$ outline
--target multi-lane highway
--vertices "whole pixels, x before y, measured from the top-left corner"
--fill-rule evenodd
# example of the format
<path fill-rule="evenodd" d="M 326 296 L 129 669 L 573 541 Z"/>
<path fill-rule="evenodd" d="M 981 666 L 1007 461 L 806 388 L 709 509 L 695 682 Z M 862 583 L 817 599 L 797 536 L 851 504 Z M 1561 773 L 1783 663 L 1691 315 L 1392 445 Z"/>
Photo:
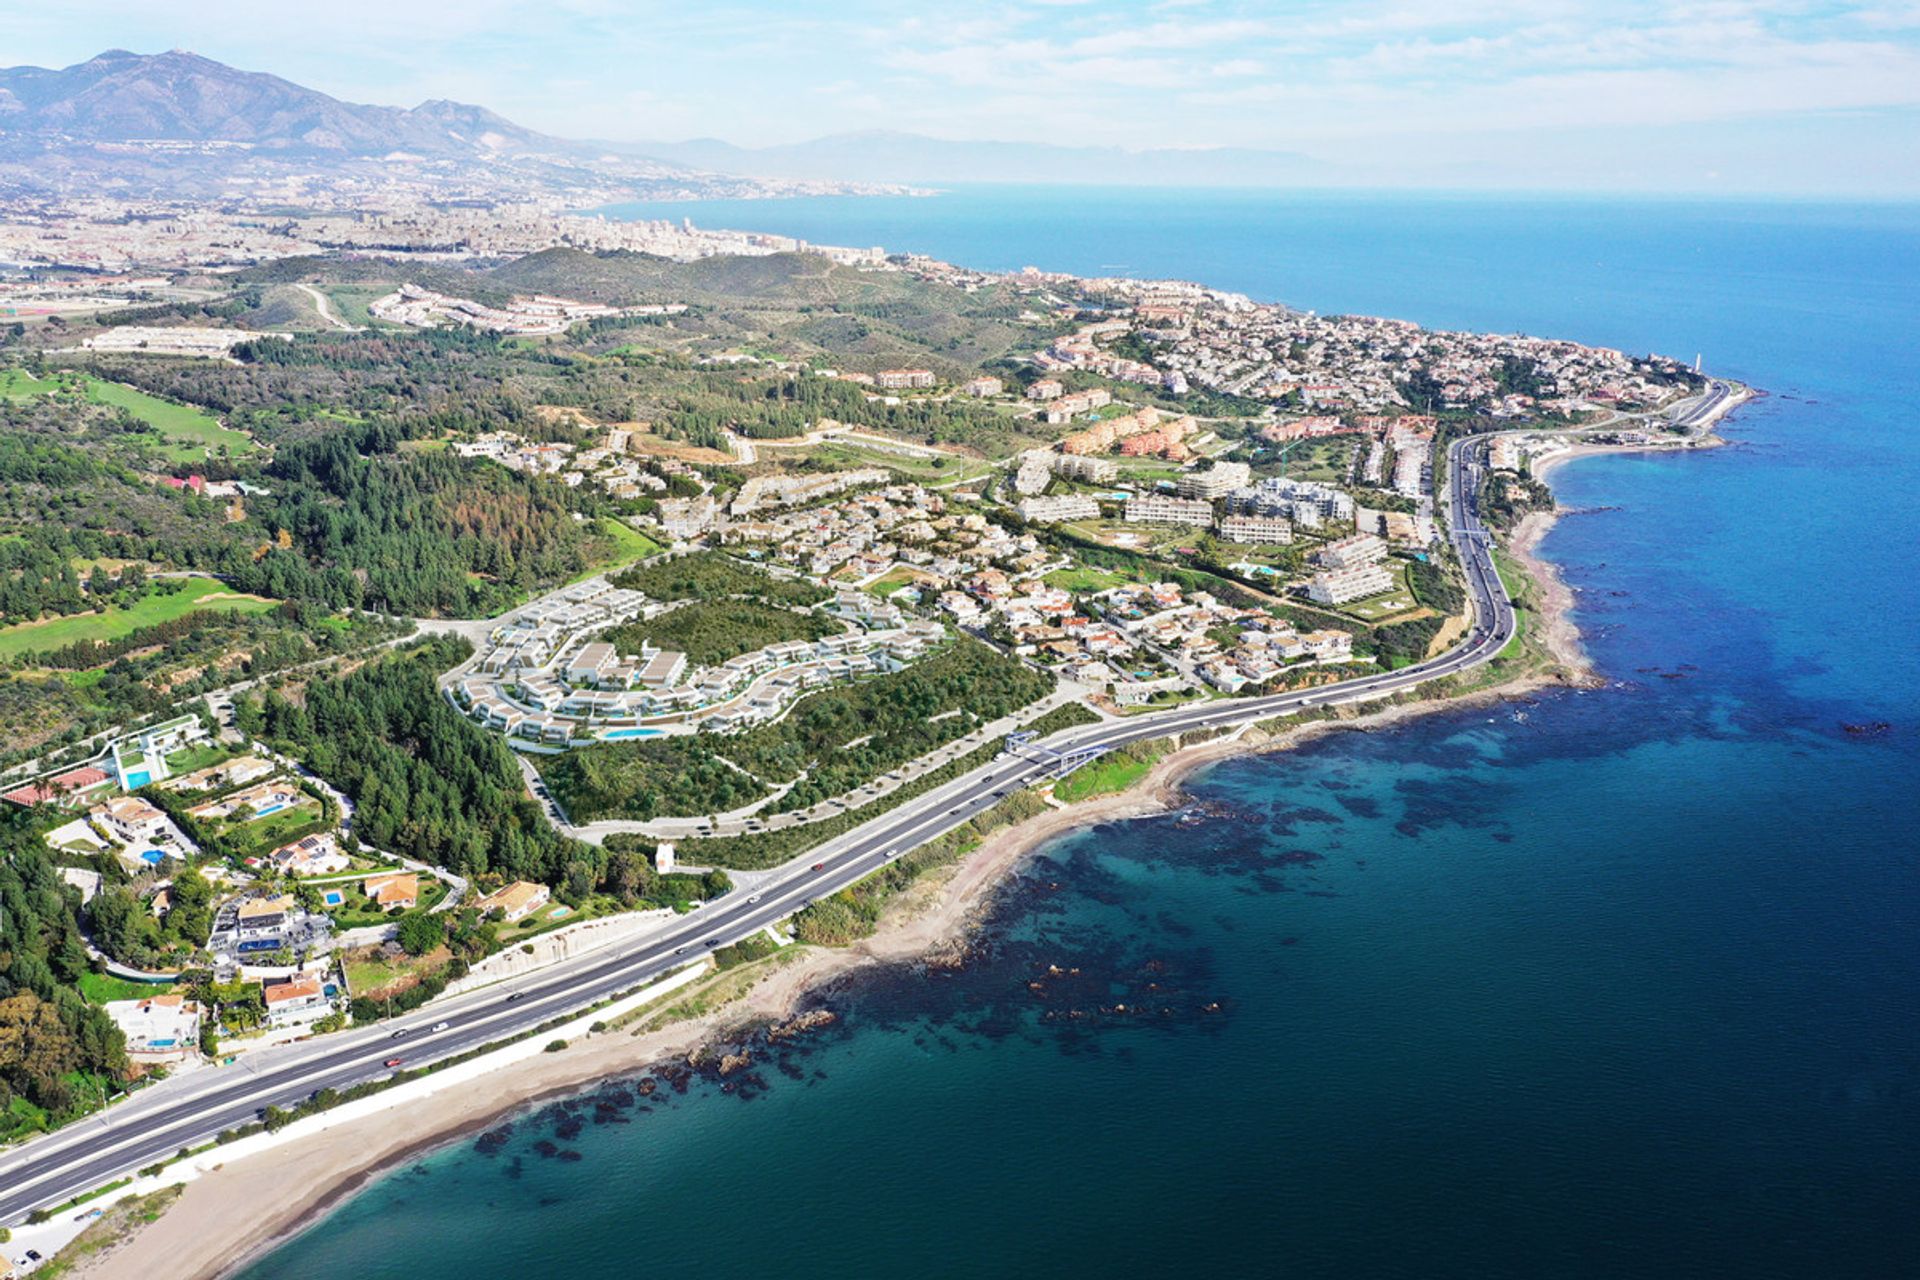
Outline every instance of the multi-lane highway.
<path fill-rule="evenodd" d="M 799 858 L 757 893 L 737 892 L 678 921 L 671 931 L 548 967 L 526 978 L 434 1003 L 428 1008 L 380 1025 L 247 1054 L 239 1065 L 198 1071 L 164 1083 L 97 1116 L 0 1156 L 0 1223 L 17 1223 L 36 1207 L 57 1203 L 257 1119 L 267 1105 L 289 1106 L 326 1087 L 338 1089 L 392 1073 L 386 1062 L 398 1056 L 409 1069 L 506 1039 L 629 990 L 792 914 L 807 902 L 856 882 L 910 849 L 953 829 L 1021 787 L 1045 779 L 1050 766 L 1037 754 L 1002 757 L 861 826 Z M 1064 731 L 1043 744 L 1054 749 L 1109 748 L 1190 730 L 1231 727 L 1307 709 L 1381 698 L 1479 665 L 1499 654 L 1517 632 L 1514 609 L 1493 565 L 1489 539 L 1471 505 L 1484 464 L 1484 436 L 1454 442 L 1447 466 L 1449 534 L 1463 566 L 1474 610 L 1470 634 L 1454 649 L 1421 663 L 1307 691 L 1211 702 Z"/>

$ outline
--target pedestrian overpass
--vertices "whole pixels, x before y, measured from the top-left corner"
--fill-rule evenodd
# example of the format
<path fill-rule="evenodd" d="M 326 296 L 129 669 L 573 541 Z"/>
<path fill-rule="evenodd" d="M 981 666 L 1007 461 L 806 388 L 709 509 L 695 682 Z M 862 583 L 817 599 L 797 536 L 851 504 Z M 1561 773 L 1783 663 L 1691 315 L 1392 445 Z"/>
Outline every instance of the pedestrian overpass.
<path fill-rule="evenodd" d="M 1111 748 L 1103 746 L 1081 746 L 1058 750 L 1037 743 L 1038 733 L 1032 730 L 1016 730 L 1006 736 L 1002 754 L 1018 757 L 1042 766 L 1052 778 L 1062 778 L 1083 765 L 1107 753 Z"/>

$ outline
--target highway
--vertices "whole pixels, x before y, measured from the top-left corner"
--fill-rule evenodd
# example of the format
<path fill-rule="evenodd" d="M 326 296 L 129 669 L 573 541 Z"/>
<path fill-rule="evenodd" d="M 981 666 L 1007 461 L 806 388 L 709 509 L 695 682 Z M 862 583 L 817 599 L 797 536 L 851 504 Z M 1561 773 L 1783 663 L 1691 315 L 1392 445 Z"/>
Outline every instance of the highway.
<path fill-rule="evenodd" d="M 0 1223 L 18 1223 L 37 1207 L 56 1204 L 258 1119 L 264 1107 L 295 1105 L 323 1087 L 339 1089 L 392 1074 L 385 1061 L 400 1056 L 407 1070 L 511 1037 L 630 990 L 790 915 L 808 902 L 859 881 L 902 853 L 957 827 L 1013 791 L 1046 778 L 1050 765 L 1023 755 L 1005 755 L 803 855 L 756 893 L 736 892 L 677 921 L 671 931 L 576 958 L 486 989 L 436 1001 L 424 1009 L 377 1025 L 247 1054 L 234 1066 L 193 1071 L 143 1092 L 99 1114 L 0 1155 Z M 1043 744 L 1052 749 L 1108 748 L 1196 729 L 1227 728 L 1308 709 L 1384 697 L 1483 664 L 1501 652 L 1518 629 L 1513 606 L 1493 566 L 1489 540 L 1469 502 L 1483 472 L 1485 435 L 1455 441 L 1447 456 L 1449 535 L 1461 558 L 1473 609 L 1472 630 L 1462 644 L 1428 661 L 1305 691 L 1209 702 L 1063 731 Z M 1714 409 L 1711 395 L 1686 413 L 1689 424 Z"/>

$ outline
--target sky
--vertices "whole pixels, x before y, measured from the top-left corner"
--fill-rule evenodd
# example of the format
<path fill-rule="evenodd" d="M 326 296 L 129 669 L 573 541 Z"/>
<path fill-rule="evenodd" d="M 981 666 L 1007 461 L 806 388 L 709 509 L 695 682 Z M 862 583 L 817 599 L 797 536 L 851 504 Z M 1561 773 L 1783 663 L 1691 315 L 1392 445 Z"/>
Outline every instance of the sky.
<path fill-rule="evenodd" d="M 1330 184 L 1920 195 L 1920 0 L 1838 4 L 1805 0 L 1488 0 L 1370 0 L 1249 3 L 1245 0 L 929 0 L 844 0 L 831 4 L 674 0 L 331 0 L 319 5 L 266 5 L 254 0 L 66 0 L 0 6 L 0 64 L 69 65 L 112 46 L 147 52 L 179 47 L 359 101 L 407 105 L 438 96 L 485 105 L 518 122 L 556 135 L 636 141 L 710 136 L 753 147 L 880 128 L 957 139 L 1155 147 L 1253 146 L 1301 154 L 1320 164 Z"/>

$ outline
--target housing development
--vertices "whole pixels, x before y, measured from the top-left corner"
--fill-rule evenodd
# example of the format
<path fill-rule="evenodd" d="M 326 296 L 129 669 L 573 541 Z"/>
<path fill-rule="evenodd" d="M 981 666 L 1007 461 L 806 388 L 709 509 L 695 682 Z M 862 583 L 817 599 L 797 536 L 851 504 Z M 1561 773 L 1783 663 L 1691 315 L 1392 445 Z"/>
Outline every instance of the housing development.
<path fill-rule="evenodd" d="M 1428 331 L 1400 321 L 1313 315 L 1187 283 L 979 271 L 922 256 L 578 214 L 560 202 L 433 205 L 391 192 L 300 205 L 35 197 L 0 205 L 0 398 L 9 489 L 0 516 L 0 657 L 9 869 L 0 882 L 8 954 L 35 957 L 7 1002 L 73 1067 L 11 1076 L 0 1131 L 0 1223 L 210 1145 L 255 1140 L 340 1099 L 431 1085 L 432 1069 L 792 945 L 846 945 L 872 922 L 866 907 L 994 827 L 1070 799 L 1066 777 L 1116 753 L 1376 699 L 1456 691 L 1530 661 L 1495 541 L 1549 499 L 1532 467 L 1577 443 L 1679 442 L 1731 392 L 1676 362 L 1542 339 Z M 109 1147 L 78 1122 L 104 1110 L 140 1139 Z"/>

